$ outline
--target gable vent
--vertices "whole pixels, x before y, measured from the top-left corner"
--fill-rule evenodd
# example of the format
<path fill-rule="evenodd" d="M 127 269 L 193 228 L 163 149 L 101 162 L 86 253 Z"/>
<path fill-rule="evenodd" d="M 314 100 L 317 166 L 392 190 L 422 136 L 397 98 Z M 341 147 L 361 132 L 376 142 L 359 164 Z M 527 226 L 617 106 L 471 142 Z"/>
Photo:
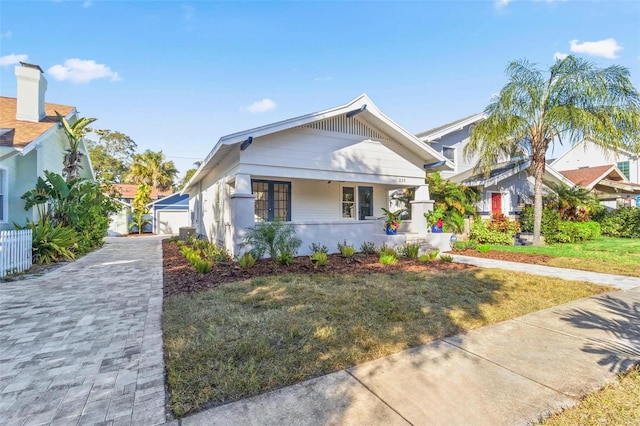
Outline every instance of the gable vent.
<path fill-rule="evenodd" d="M 348 118 L 344 115 L 342 115 L 311 123 L 301 126 L 301 127 L 339 133 L 355 135 L 375 140 L 382 140 L 392 142 L 392 140 L 384 134 L 361 121 L 355 118 Z"/>

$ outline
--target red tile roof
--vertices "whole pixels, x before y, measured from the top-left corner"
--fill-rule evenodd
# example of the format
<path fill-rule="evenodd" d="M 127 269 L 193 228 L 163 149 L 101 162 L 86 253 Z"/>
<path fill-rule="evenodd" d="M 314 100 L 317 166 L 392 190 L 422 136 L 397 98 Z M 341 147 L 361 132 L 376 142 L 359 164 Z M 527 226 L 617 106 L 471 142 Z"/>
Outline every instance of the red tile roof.
<path fill-rule="evenodd" d="M 617 181 L 618 180 L 624 180 L 618 173 L 613 173 L 615 165 L 608 165 L 591 167 L 586 167 L 577 169 L 561 171 L 558 173 L 560 173 L 575 184 L 585 188 L 591 187 L 601 179 L 606 178 Z"/>
<path fill-rule="evenodd" d="M 0 96 L 0 129 L 9 129 L 0 136 L 0 146 L 20 148 L 23 148 L 59 122 L 54 111 L 58 111 L 61 115 L 66 116 L 76 108 L 76 107 L 50 103 L 45 103 L 45 111 L 46 117 L 38 122 L 32 122 L 20 120 L 16 120 L 16 116 L 17 102 L 16 98 L 4 97 Z"/>

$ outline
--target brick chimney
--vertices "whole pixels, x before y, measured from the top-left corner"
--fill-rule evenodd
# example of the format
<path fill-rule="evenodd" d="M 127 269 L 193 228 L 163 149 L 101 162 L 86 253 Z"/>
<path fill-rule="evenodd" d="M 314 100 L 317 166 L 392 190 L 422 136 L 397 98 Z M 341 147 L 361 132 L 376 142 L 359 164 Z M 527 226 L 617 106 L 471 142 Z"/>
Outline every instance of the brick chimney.
<path fill-rule="evenodd" d="M 25 121 L 38 122 L 46 117 L 45 108 L 45 94 L 47 87 L 47 82 L 40 67 L 36 65 L 20 62 L 20 66 L 15 67 L 15 73 L 17 81 L 17 106 L 16 119 Z"/>

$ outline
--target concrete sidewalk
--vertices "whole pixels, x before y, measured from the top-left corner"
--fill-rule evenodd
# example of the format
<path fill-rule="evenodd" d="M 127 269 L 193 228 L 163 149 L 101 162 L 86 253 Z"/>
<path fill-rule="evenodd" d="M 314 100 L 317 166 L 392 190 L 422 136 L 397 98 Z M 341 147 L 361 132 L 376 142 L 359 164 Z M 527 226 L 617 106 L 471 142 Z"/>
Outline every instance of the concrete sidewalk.
<path fill-rule="evenodd" d="M 411 349 L 400 353 L 292 386 L 201 412 L 180 421 L 183 426 L 210 425 L 524 425 L 534 423 L 547 414 L 576 403 L 580 397 L 597 389 L 640 361 L 640 279 L 610 276 L 603 282 L 626 290 L 579 300 Z M 528 265 L 494 261 L 481 265 L 573 279 L 599 280 L 603 275 L 555 268 L 532 268 Z"/>
<path fill-rule="evenodd" d="M 106 246 L 38 278 L 0 283 L 0 423 L 4 425 L 77 425 L 94 424 L 117 425 L 152 425 L 165 423 L 165 396 L 161 325 L 162 293 L 162 264 L 161 239 L 157 237 L 106 238 Z"/>

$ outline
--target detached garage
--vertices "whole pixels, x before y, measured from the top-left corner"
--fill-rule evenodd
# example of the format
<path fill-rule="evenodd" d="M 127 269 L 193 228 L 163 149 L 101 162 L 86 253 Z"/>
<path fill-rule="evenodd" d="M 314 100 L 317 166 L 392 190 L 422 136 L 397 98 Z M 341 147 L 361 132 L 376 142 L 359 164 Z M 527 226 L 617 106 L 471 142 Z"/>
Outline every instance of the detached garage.
<path fill-rule="evenodd" d="M 148 205 L 151 211 L 153 218 L 153 233 L 160 235 L 179 235 L 179 227 L 186 227 L 191 226 L 188 209 L 189 205 L 189 198 L 188 194 L 182 195 L 177 193 L 160 199 L 153 202 Z"/>

